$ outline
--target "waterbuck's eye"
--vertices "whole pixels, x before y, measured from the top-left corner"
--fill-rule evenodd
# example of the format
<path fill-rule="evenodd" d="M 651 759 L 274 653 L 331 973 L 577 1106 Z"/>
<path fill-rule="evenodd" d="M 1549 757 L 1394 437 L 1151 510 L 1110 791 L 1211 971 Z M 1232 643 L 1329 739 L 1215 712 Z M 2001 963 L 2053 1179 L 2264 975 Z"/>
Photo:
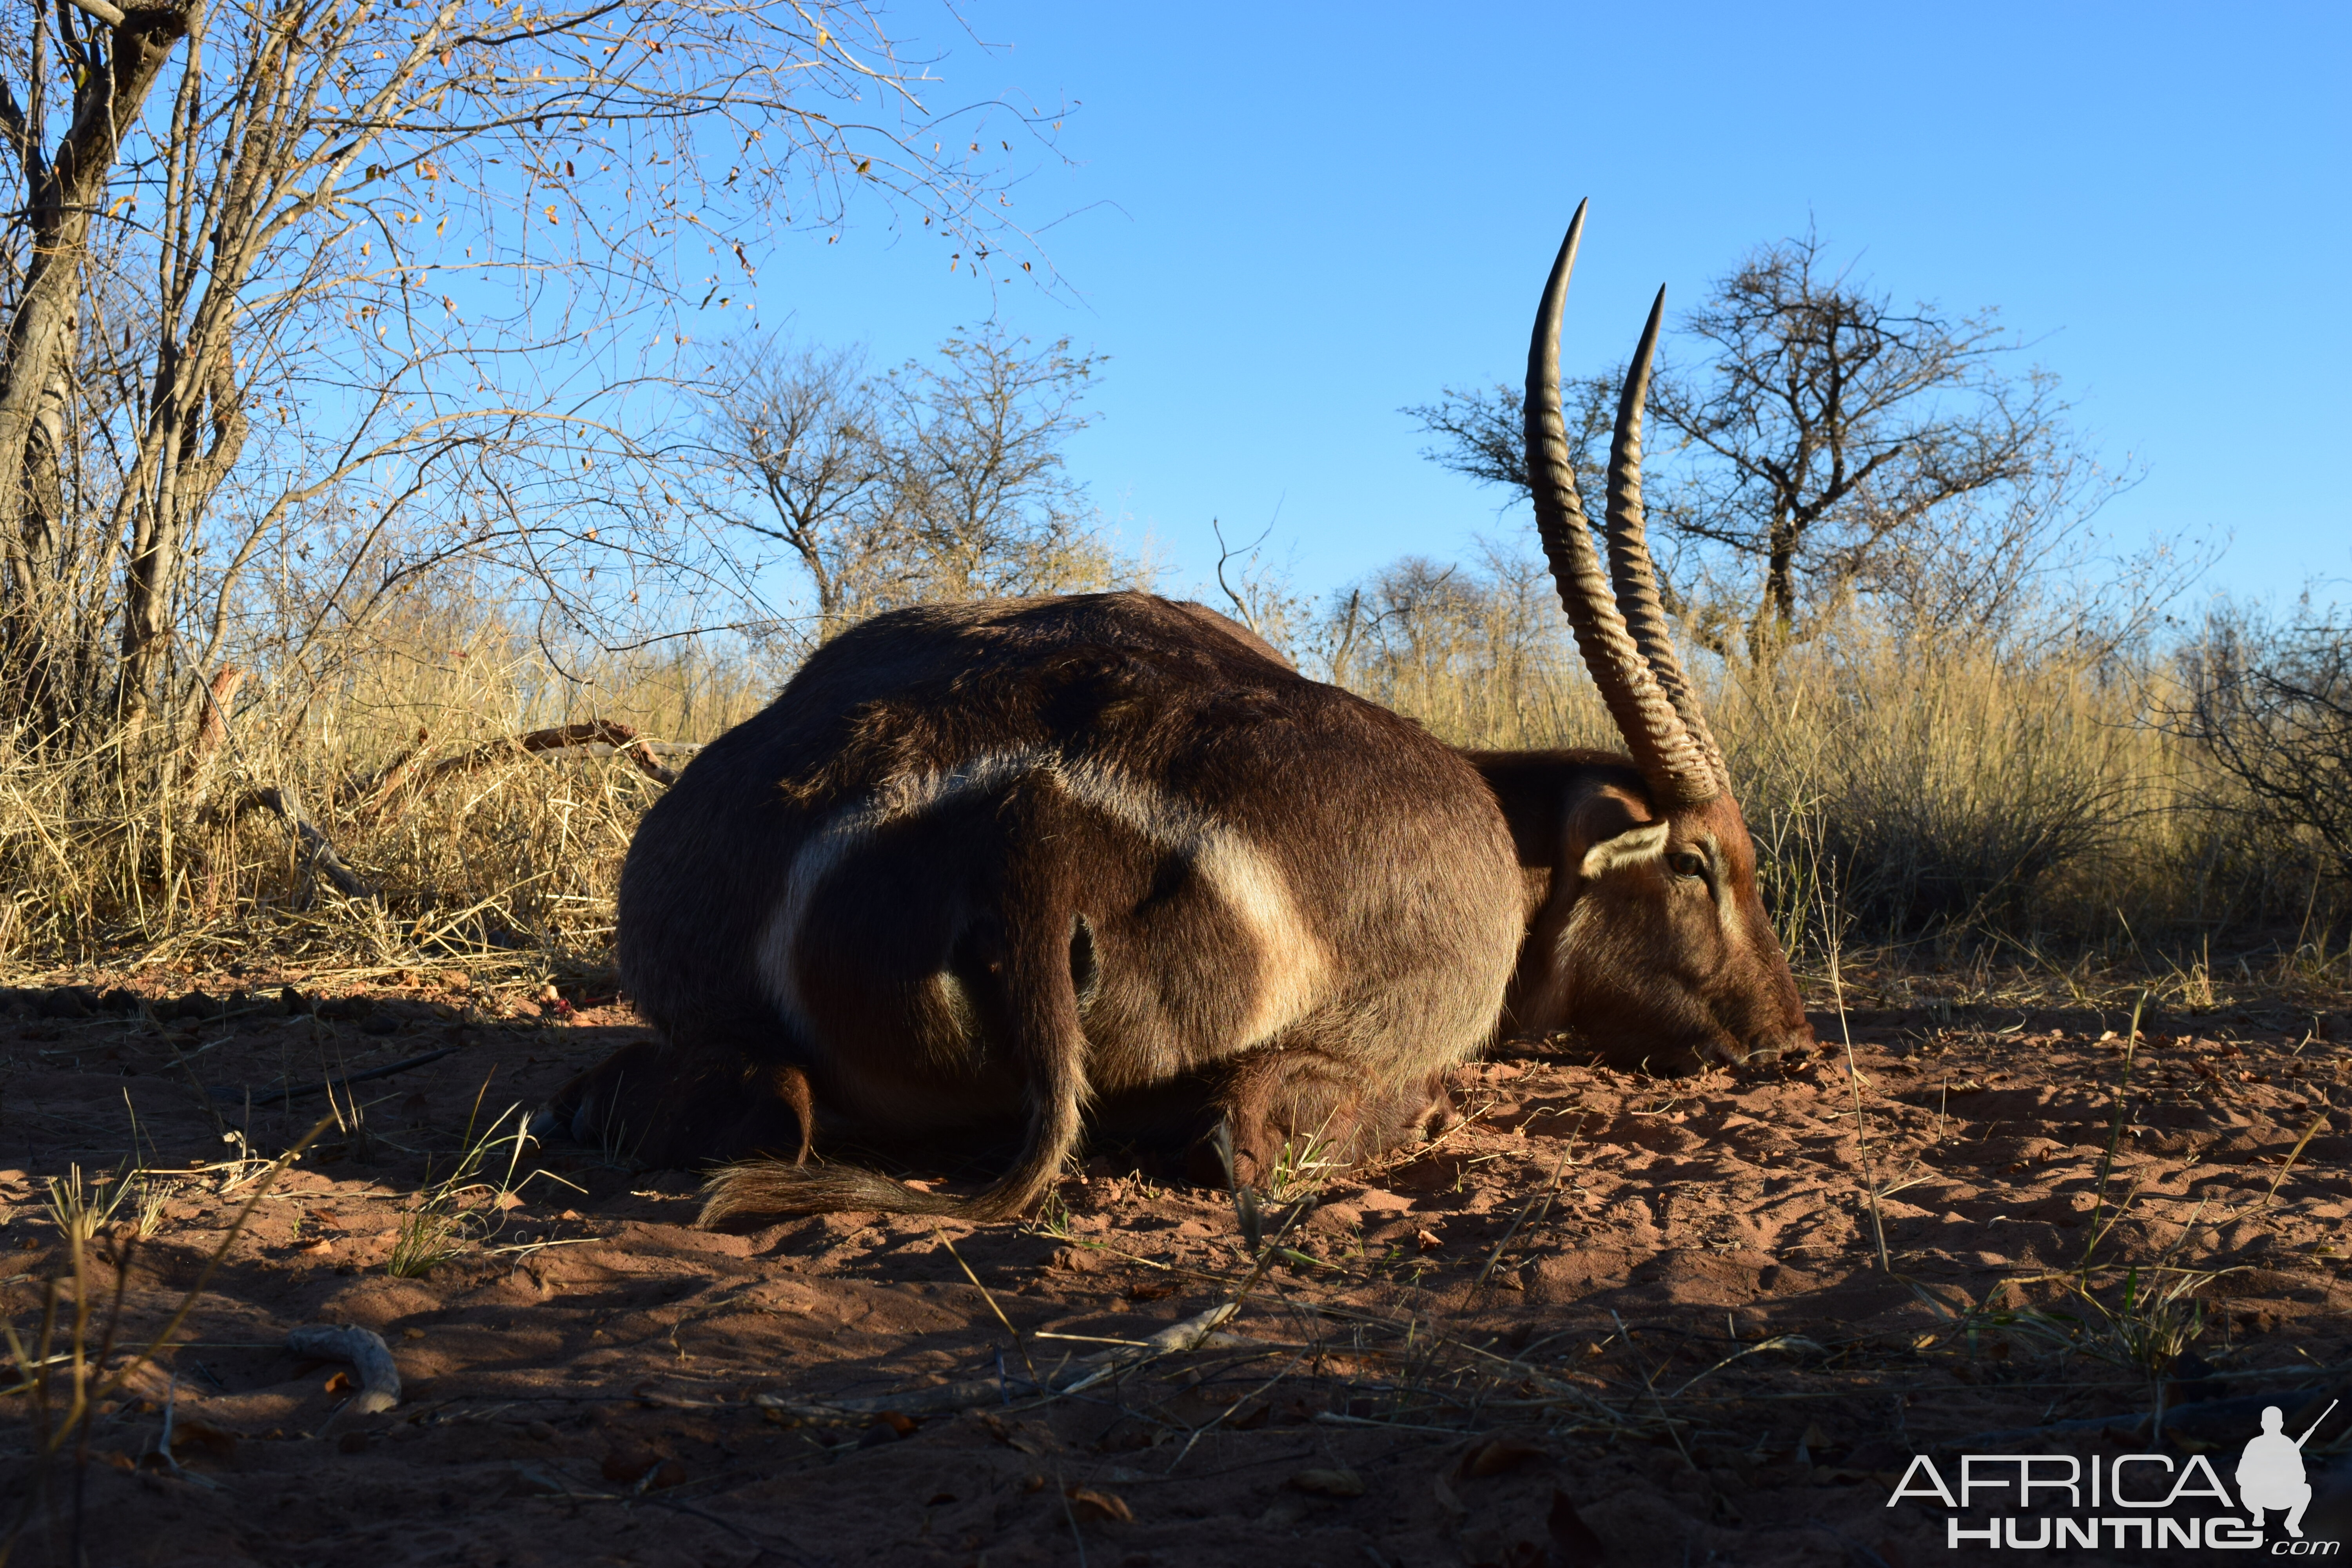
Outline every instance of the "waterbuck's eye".
<path fill-rule="evenodd" d="M 1677 876 L 1701 879 L 1706 874 L 1706 861 L 1699 854 L 1685 850 L 1668 853 L 1666 859 L 1669 867 Z"/>

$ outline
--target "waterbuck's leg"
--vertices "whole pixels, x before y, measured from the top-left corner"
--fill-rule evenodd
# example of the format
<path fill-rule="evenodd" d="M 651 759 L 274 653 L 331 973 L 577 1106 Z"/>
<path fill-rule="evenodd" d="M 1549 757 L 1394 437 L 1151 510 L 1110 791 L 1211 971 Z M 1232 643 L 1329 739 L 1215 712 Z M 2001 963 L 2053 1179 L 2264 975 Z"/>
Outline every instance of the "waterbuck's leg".
<path fill-rule="evenodd" d="M 795 1065 L 773 1069 L 770 1077 L 776 1096 L 791 1108 L 799 1125 L 800 1138 L 793 1163 L 796 1166 L 805 1164 L 813 1146 L 815 1126 L 815 1116 L 812 1089 L 807 1074 Z"/>
<path fill-rule="evenodd" d="M 532 1120 L 531 1131 L 543 1142 L 557 1137 L 604 1150 L 610 1158 L 637 1158 L 649 1125 L 636 1101 L 650 1099 L 651 1088 L 667 1074 L 662 1049 L 654 1040 L 635 1040 L 593 1067 L 575 1075 L 559 1088 Z"/>
<path fill-rule="evenodd" d="M 1234 1179 L 1264 1187 L 1286 1157 L 1299 1180 L 1313 1180 L 1315 1173 L 1299 1168 L 1303 1161 L 1337 1170 L 1415 1142 L 1451 1114 L 1452 1106 L 1438 1073 L 1407 1073 L 1390 1082 L 1365 1071 L 1360 1059 L 1286 1040 L 1254 1050 L 1229 1066 L 1218 1100 L 1232 1144 Z"/>
<path fill-rule="evenodd" d="M 731 1041 L 698 1038 L 691 1045 L 636 1041 L 565 1083 L 552 1097 L 537 1127 L 649 1165 L 691 1168 L 761 1153 L 782 1156 L 791 1150 L 795 1164 L 805 1161 L 813 1144 L 816 1120 L 811 1080 L 800 1067 L 762 1059 Z"/>

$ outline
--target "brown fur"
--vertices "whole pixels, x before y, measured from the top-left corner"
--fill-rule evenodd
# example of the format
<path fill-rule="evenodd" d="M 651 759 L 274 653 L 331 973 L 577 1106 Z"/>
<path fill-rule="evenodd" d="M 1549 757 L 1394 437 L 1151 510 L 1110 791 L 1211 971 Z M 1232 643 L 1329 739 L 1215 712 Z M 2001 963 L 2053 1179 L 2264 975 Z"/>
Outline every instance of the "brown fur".
<path fill-rule="evenodd" d="M 625 988 L 664 1040 L 625 1052 L 569 1084 L 551 1108 L 581 1136 L 616 1122 L 648 1163 L 690 1165 L 791 1147 L 806 1123 L 775 1089 L 779 1071 L 804 1074 L 823 1135 L 920 1135 L 1013 1118 L 1029 1129 L 1013 1169 L 974 1200 L 952 1203 L 854 1167 L 742 1163 L 715 1180 L 709 1214 L 862 1207 L 1001 1217 L 1029 1205 L 1060 1171 L 1090 1101 L 1164 1098 L 1230 1126 L 1243 1179 L 1262 1175 L 1287 1139 L 1312 1132 L 1363 1156 L 1410 1140 L 1442 1104 L 1442 1077 L 1490 1037 L 1520 942 L 1511 832 L 1474 768 L 1407 720 L 1288 669 L 1261 641 L 1204 607 L 1123 594 L 901 610 L 857 626 L 816 653 L 770 709 L 711 743 L 644 820 L 623 871 L 619 936 Z"/>
<path fill-rule="evenodd" d="M 1695 1059 L 1745 1066 L 1810 1049 L 1813 1040 L 1791 973 L 1760 899 L 1752 840 L 1731 795 L 1661 812 L 1641 773 L 1622 756 L 1590 750 L 1465 753 L 1493 789 L 1509 824 L 1525 879 L 1528 931 L 1505 1007 L 1508 1032 L 1539 1037 L 1571 1029 L 1617 1066 L 1681 1068 Z M 1602 856 L 1598 877 L 1585 875 L 1593 852 L 1661 823 L 1665 830 L 1655 851 Z M 1698 876 L 1678 874 L 1675 862 L 1696 857 Z"/>
<path fill-rule="evenodd" d="M 1354 1158 L 1397 1147 L 1446 1110 L 1443 1076 L 1500 1030 L 1538 1037 L 1571 1027 L 1623 1065 L 1756 1061 L 1811 1040 L 1793 983 L 1757 895 L 1753 847 L 1729 795 L 1662 813 L 1626 758 L 1588 752 L 1454 752 L 1389 711 L 1296 674 L 1247 632 L 1201 606 L 1126 594 L 902 610 L 857 626 L 815 655 L 769 709 L 713 743 L 646 817 L 624 868 L 619 930 L 625 985 L 664 1044 L 635 1046 L 566 1086 L 551 1109 L 583 1140 L 605 1140 L 656 1164 L 722 1163 L 705 1215 L 862 1208 L 1003 1218 L 1030 1205 L 1062 1168 L 1097 1098 L 1229 1127 L 1242 1180 L 1260 1178 L 1288 1139 L 1315 1133 Z M 855 1166 L 805 1163 L 817 1137 L 939 1135 L 997 1120 L 1028 1129 L 1013 1168 L 972 1200 L 937 1197 Z"/>

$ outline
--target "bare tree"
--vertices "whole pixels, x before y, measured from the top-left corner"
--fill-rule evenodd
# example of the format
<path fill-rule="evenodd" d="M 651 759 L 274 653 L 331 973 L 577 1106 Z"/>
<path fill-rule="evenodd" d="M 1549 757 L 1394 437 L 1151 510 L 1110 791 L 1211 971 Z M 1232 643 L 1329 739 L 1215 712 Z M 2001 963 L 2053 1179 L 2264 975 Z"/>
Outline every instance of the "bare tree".
<path fill-rule="evenodd" d="M 2204 637 L 2184 655 L 2189 707 L 2171 717 L 2176 727 L 2204 743 L 2220 767 L 2242 785 L 2269 826 L 2291 837 L 2308 834 L 2338 879 L 2352 884 L 2352 628 L 2337 617 L 2314 616 L 2307 598 L 2299 622 L 2281 628 L 2243 614 L 2225 612 L 2209 618 Z"/>
<path fill-rule="evenodd" d="M 1465 566 L 1406 556 L 1332 595 L 1301 640 L 1308 668 L 1318 667 L 1326 678 L 1416 719 L 1455 743 L 1511 746 L 1557 744 L 1575 729 L 1570 690 L 1587 684 L 1547 563 L 1507 542 L 1481 541 L 1476 561 Z M 1605 730 L 1589 737 L 1605 742 Z"/>
<path fill-rule="evenodd" d="M 1524 392 L 1519 386 L 1499 380 L 1488 386 L 1466 389 L 1444 387 L 1437 403 L 1400 409 L 1438 440 L 1421 453 L 1425 458 L 1476 481 L 1499 487 L 1522 499 L 1530 492 L 1525 453 Z M 1622 378 L 1590 374 L 1562 384 L 1573 472 L 1581 493 L 1604 494 L 1606 457 Z"/>
<path fill-rule="evenodd" d="M 882 406 L 860 350 L 826 350 L 770 338 L 730 346 L 724 390 L 706 401 L 713 449 L 740 483 L 756 493 L 760 505 L 730 509 L 733 524 L 786 546 L 809 580 L 816 599 L 817 640 L 829 639 L 858 617 L 868 601 L 885 595 L 907 552 L 903 537 L 883 524 L 897 513 L 877 493 L 894 468 L 882 428 Z"/>
<path fill-rule="evenodd" d="M 203 675 L 238 636 L 249 568 L 329 514 L 337 533 L 307 565 L 324 574 L 329 619 L 454 555 L 476 553 L 536 577 L 568 611 L 679 558 L 679 454 L 653 437 L 669 386 L 698 373 L 684 331 L 697 310 L 747 289 L 758 247 L 786 224 L 834 225 L 858 193 L 907 202 L 962 256 L 982 258 L 1009 232 L 992 165 L 969 156 L 917 94 L 923 81 L 864 6 L 777 0 L 660 0 L 502 7 L 474 0 L 284 0 L 120 12 L 104 0 L 34 6 L 0 47 L 0 133 L 24 184 L 0 243 L 0 720 L 47 744 L 84 746 L 138 737 L 156 708 L 202 701 Z"/>
<path fill-rule="evenodd" d="M 2063 462 L 2063 405 L 2048 373 L 2007 375 L 2000 366 L 2016 346 L 1986 313 L 1953 321 L 1924 304 L 1899 310 L 1888 297 L 1823 271 L 1821 242 L 1812 234 L 1756 250 L 1683 321 L 1683 331 L 1708 346 L 1706 379 L 1663 381 L 1653 399 L 1659 421 L 1695 448 L 1682 531 L 1759 565 L 1762 591 L 1748 632 L 1751 650 L 1800 635 L 1804 609 L 1830 606 L 1880 565 L 1889 541 L 1909 540 L 1953 504 L 1997 489 L 2025 487 Z"/>
<path fill-rule="evenodd" d="M 1213 577 L 1234 617 L 1295 663 L 1300 651 L 1300 639 L 1308 630 L 1316 610 L 1311 599 L 1295 592 L 1284 563 L 1264 560 L 1265 547 L 1273 531 L 1272 522 L 1252 542 L 1239 545 L 1225 539 L 1221 519 L 1212 518 L 1212 531 L 1220 545 Z"/>
<path fill-rule="evenodd" d="M 929 362 L 912 362 L 889 377 L 883 394 L 895 425 L 890 505 L 919 540 L 925 563 L 926 596 L 953 598 L 1099 589 L 1120 574 L 1118 562 L 1093 527 L 1093 512 L 1082 487 L 1067 474 L 1063 447 L 1091 422 L 1079 407 L 1102 356 L 1073 353 L 1066 337 L 1042 349 L 992 327 L 971 335 L 947 339 Z"/>
<path fill-rule="evenodd" d="M 2059 544 L 2075 535 L 2115 485 L 2069 435 L 2053 376 L 2007 369 L 2017 347 L 1987 313 L 1954 320 L 1925 305 L 1899 310 L 1887 296 L 1824 269 L 1822 244 L 1811 235 L 1756 250 L 1681 320 L 1681 334 L 1698 348 L 1693 364 L 1662 370 L 1653 381 L 1652 410 L 1661 428 L 1679 440 L 1646 498 L 1654 531 L 1666 542 L 1679 604 L 1700 639 L 1723 650 L 1742 640 L 1753 654 L 1810 633 L 1822 613 L 1857 593 L 1874 595 L 1938 617 L 1998 616 L 2013 611 Z M 1518 392 L 1500 384 L 1404 410 L 1439 440 L 1424 455 L 1458 472 L 1524 495 L 1527 480 L 1515 450 L 1523 415 Z M 1596 374 L 1567 389 L 1573 457 L 1580 484 L 1603 489 L 1600 468 L 1620 378 Z"/>
<path fill-rule="evenodd" d="M 738 345 L 730 353 L 733 375 L 706 403 L 709 449 L 736 480 L 736 496 L 719 509 L 727 522 L 783 545 L 814 590 L 819 641 L 878 611 L 916 601 L 1097 589 L 1143 575 L 1139 563 L 1120 557 L 1100 532 L 1084 488 L 1066 473 L 1064 445 L 1088 424 L 1081 405 L 1100 356 L 1074 353 L 1066 339 L 1041 348 L 993 327 L 947 340 L 935 353 L 877 378 L 866 375 L 859 351 L 824 350 L 771 339 Z"/>

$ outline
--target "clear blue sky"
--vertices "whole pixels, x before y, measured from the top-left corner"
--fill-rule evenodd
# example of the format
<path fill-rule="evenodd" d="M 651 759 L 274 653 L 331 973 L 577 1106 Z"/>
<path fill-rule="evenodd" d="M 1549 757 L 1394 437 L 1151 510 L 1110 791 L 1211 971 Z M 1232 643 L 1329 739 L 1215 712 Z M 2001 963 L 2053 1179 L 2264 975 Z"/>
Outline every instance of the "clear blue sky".
<path fill-rule="evenodd" d="M 2313 576 L 2352 581 L 2352 520 L 2344 475 L 2352 342 L 2346 305 L 2352 162 L 2352 6 L 2332 5 L 1155 5 L 972 1 L 966 17 L 990 50 L 941 30 L 940 105 L 993 94 L 1076 102 L 1057 145 L 1015 193 L 1025 220 L 1071 215 L 1044 238 L 1068 287 L 1060 298 L 1016 283 L 992 301 L 1008 324 L 1110 355 L 1073 465 L 1106 509 L 1158 540 L 1181 590 L 1205 577 L 1213 515 L 1247 538 L 1274 520 L 1300 587 L 1323 591 L 1408 552 L 1446 556 L 1506 526 L 1496 496 L 1427 464 L 1402 405 L 1518 368 L 1542 273 L 1578 197 L 1593 200 L 1567 333 L 1571 367 L 1622 360 L 1656 285 L 1685 304 L 1746 248 L 1808 224 L 1883 288 L 1961 311 L 1992 304 L 2060 375 L 2103 455 L 2144 463 L 2149 477 L 2102 520 L 2126 543 L 2179 531 L 2234 540 L 2200 590 L 2289 595 Z M 990 313 L 990 296 L 869 208 L 833 247 L 787 237 L 761 267 L 760 321 L 826 342 L 868 341 L 886 364 Z"/>

